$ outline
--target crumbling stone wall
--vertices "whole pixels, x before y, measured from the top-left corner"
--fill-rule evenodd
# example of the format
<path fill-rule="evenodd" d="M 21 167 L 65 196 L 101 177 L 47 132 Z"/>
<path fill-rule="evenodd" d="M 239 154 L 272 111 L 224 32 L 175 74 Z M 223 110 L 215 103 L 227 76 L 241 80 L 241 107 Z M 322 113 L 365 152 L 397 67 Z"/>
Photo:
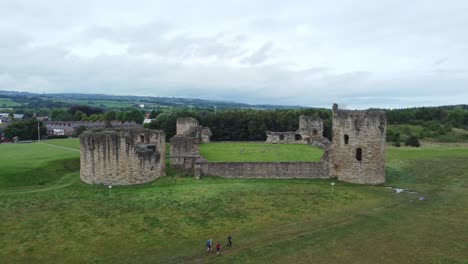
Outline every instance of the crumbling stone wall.
<path fill-rule="evenodd" d="M 201 143 L 209 143 L 210 141 L 211 135 L 212 137 L 212 133 L 210 129 L 211 128 L 206 127 L 202 127 L 201 130 L 201 139 L 200 137 Z"/>
<path fill-rule="evenodd" d="M 386 117 L 384 111 L 360 110 L 340 110 L 336 104 L 333 107 L 332 119 L 333 125 L 332 131 L 333 135 L 333 140 L 331 146 L 330 176 L 335 177 L 342 181 L 366 184 L 381 184 L 385 182 L 385 153 L 386 131 Z"/>
<path fill-rule="evenodd" d="M 294 132 L 275 132 L 267 131 L 267 136 L 266 143 L 285 144 L 312 144 L 324 148 L 328 146 L 329 140 L 323 137 L 323 121 L 320 117 L 316 116 L 307 116 L 301 115 L 299 118 L 299 129 Z"/>
<path fill-rule="evenodd" d="M 299 129 L 297 132 L 304 136 L 302 137 L 307 137 L 311 139 L 316 138 L 322 138 L 323 136 L 323 121 L 320 117 L 316 116 L 307 116 L 301 115 L 299 118 Z"/>
<path fill-rule="evenodd" d="M 195 160 L 194 174 L 196 178 L 209 175 L 214 176 L 218 176 L 226 178 L 329 178 L 329 152 L 326 151 L 320 162 L 209 162 L 202 158 Z"/>
<path fill-rule="evenodd" d="M 178 118 L 176 121 L 176 127 L 177 135 L 195 138 L 198 138 L 199 142 L 203 143 L 207 143 L 210 142 L 210 137 L 211 139 L 212 134 L 211 130 L 207 127 L 200 126 L 198 122 L 199 121 L 194 118 L 190 117 L 186 117 L 182 118 Z"/>
<path fill-rule="evenodd" d="M 178 118 L 176 121 L 176 127 L 177 135 L 187 135 L 189 134 L 195 129 L 199 126 L 198 120 L 194 119 L 196 118 L 189 117 L 185 117 L 183 118 Z"/>
<path fill-rule="evenodd" d="M 171 167 L 175 168 L 184 169 L 188 174 L 193 174 L 194 164 L 197 159 L 200 158 L 198 147 L 198 143 L 208 143 L 212 134 L 210 129 L 199 125 L 196 119 L 189 117 L 178 118 L 176 122 L 177 128 L 177 134 L 170 139 L 170 159 Z"/>
<path fill-rule="evenodd" d="M 80 173 L 80 177 L 83 182 L 94 184 L 117 185 L 126 185 L 146 183 L 165 175 L 165 134 L 161 131 L 151 130 L 140 127 L 134 127 L 130 128 L 97 130 L 91 130 L 83 132 L 80 136 L 81 166 Z"/>
<path fill-rule="evenodd" d="M 190 173 L 193 173 L 194 161 L 200 157 L 198 145 L 198 138 L 189 137 L 181 135 L 176 135 L 170 139 L 170 161 L 171 167 L 176 168 L 183 169 Z"/>
<path fill-rule="evenodd" d="M 200 178 L 198 177 L 209 175 L 218 176 L 226 178 L 329 178 L 328 170 L 328 166 L 321 162 L 195 162 L 195 177 Z"/>

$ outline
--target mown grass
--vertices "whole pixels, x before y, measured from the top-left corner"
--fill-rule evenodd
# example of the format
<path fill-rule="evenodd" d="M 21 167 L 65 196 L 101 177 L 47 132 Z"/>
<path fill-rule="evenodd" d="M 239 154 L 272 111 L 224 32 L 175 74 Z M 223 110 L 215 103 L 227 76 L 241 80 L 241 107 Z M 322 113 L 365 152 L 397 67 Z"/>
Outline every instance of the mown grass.
<path fill-rule="evenodd" d="M 72 148 L 78 150 L 80 149 L 80 146 L 79 139 L 75 138 L 69 138 L 67 139 L 59 139 L 43 140 L 42 143 L 47 144 L 49 144 L 63 147 Z"/>
<path fill-rule="evenodd" d="M 214 162 L 280 162 L 299 161 L 303 162 L 310 161 L 319 161 L 325 152 L 322 149 L 308 145 L 294 144 L 277 144 L 255 143 L 210 143 L 208 144 L 200 144 L 199 149 L 202 156 L 209 161 Z"/>
<path fill-rule="evenodd" d="M 423 148 L 387 148 L 387 185 L 413 189 L 420 194 L 401 193 L 397 194 L 381 186 L 363 186 L 337 182 L 332 196 L 329 180 L 221 179 L 213 176 L 198 181 L 170 169 L 168 176 L 147 184 L 129 187 L 113 187 L 111 198 L 107 186 L 91 186 L 77 181 L 62 188 L 39 192 L 9 193 L 0 189 L 0 257 L 3 263 L 204 263 L 445 263 L 466 263 L 468 256 L 468 246 L 466 238 L 468 231 L 468 195 L 466 191 L 468 174 L 468 144 L 437 144 L 425 143 Z M 210 238 L 224 242 L 227 234 L 232 234 L 234 247 L 225 250 L 223 258 L 204 254 L 204 241 Z M 25 161 L 34 155 L 21 149 L 22 145 L 0 145 L 0 154 L 9 146 L 10 153 Z M 42 158 L 55 159 L 55 153 L 65 149 L 49 146 Z M 21 163 L 6 163 L 0 158 L 0 168 L 19 168 Z M 70 144 L 58 140 L 56 144 Z M 424 196 L 426 200 L 420 201 L 418 196 Z M 21 181 L 21 172 L 16 180 Z M 76 171 L 71 177 L 78 177 Z"/>

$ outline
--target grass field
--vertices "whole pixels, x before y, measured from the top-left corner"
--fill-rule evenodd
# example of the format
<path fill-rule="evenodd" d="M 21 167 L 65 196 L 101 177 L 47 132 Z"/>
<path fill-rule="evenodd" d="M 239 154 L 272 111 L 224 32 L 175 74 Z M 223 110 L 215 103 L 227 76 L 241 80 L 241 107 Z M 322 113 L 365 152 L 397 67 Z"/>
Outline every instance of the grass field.
<path fill-rule="evenodd" d="M 126 100 L 128 101 L 108 100 L 101 100 L 81 99 L 58 99 L 54 101 L 61 102 L 63 102 L 73 104 L 84 105 L 88 105 L 96 107 L 103 107 L 111 109 L 115 109 L 128 108 L 132 107 L 136 104 L 144 104 L 146 108 L 150 109 L 151 108 L 155 107 L 154 108 L 158 106 L 158 104 L 145 102 L 145 103 L 134 101 Z"/>
<path fill-rule="evenodd" d="M 112 198 L 106 186 L 91 186 L 80 182 L 76 165 L 59 169 L 60 160 L 78 161 L 78 151 L 59 147 L 77 148 L 77 140 L 56 140 L 43 142 L 56 145 L 32 144 L 0 144 L 0 263 L 253 263 L 468 263 L 468 191 L 468 144 L 425 143 L 423 148 L 387 148 L 387 185 L 412 189 L 420 194 L 396 193 L 382 186 L 363 186 L 337 182 L 332 196 L 329 180 L 272 180 L 226 179 L 207 177 L 197 181 L 172 170 L 168 170 L 168 176 L 145 185 L 112 188 Z M 203 252 L 205 239 L 221 240 L 224 244 L 227 234 L 232 234 L 234 246 L 224 251 L 224 256 L 207 255 Z M 47 183 L 35 182 L 34 177 L 42 177 Z M 30 172 L 43 170 L 32 177 Z"/>
<path fill-rule="evenodd" d="M 22 104 L 15 102 L 10 98 L 0 98 L 0 107 L 9 107 L 18 106 Z"/>
<path fill-rule="evenodd" d="M 254 143 L 216 143 L 199 144 L 200 154 L 209 161 L 216 162 L 255 162 L 272 162 L 305 161 L 319 161 L 325 152 L 321 149 L 309 145 L 291 144 L 276 144 Z"/>

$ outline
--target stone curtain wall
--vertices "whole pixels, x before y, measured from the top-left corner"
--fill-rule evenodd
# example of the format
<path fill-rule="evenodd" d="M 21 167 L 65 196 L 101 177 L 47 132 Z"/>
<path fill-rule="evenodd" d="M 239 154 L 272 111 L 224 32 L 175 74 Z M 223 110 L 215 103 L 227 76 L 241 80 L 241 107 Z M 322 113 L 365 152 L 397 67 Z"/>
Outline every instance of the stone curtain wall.
<path fill-rule="evenodd" d="M 272 143 L 293 144 L 307 144 L 307 143 L 299 133 L 293 132 L 273 132 L 267 131 L 267 138 L 266 143 Z M 296 135 L 300 135 L 300 137 L 296 138 Z"/>
<path fill-rule="evenodd" d="M 165 175 L 165 136 L 164 132 L 136 127 L 135 128 L 94 131 L 86 131 L 80 135 L 81 164 L 80 177 L 83 182 L 94 184 L 117 185 L 128 185 L 146 183 Z"/>
<path fill-rule="evenodd" d="M 333 110 L 333 140 L 331 146 L 331 153 L 330 172 L 332 177 L 336 177 L 340 180 L 349 182 L 365 184 L 381 184 L 385 182 L 385 159 L 386 125 L 386 117 L 384 112 L 378 111 L 361 111 L 339 110 L 335 104 Z"/>
<path fill-rule="evenodd" d="M 330 155 L 330 151 L 326 150 L 323 156 L 319 162 L 209 162 L 202 158 L 197 159 L 194 164 L 194 174 L 197 179 L 203 176 L 218 176 L 226 178 L 330 178 L 329 167 Z"/>
<path fill-rule="evenodd" d="M 328 163 L 320 162 L 215 162 L 197 161 L 195 164 L 195 177 L 197 178 L 208 175 L 214 176 L 218 176 L 226 178 L 329 178 L 328 167 Z"/>

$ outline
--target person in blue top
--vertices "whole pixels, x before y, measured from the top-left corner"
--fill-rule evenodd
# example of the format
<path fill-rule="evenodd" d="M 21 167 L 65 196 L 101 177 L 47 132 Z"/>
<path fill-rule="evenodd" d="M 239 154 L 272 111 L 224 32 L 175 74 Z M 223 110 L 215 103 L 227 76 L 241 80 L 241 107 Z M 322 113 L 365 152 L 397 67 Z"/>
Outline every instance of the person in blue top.
<path fill-rule="evenodd" d="M 206 241 L 206 245 L 205 243 L 207 249 L 206 250 L 208 254 L 211 250 L 212 252 L 212 239 L 210 239 Z"/>

